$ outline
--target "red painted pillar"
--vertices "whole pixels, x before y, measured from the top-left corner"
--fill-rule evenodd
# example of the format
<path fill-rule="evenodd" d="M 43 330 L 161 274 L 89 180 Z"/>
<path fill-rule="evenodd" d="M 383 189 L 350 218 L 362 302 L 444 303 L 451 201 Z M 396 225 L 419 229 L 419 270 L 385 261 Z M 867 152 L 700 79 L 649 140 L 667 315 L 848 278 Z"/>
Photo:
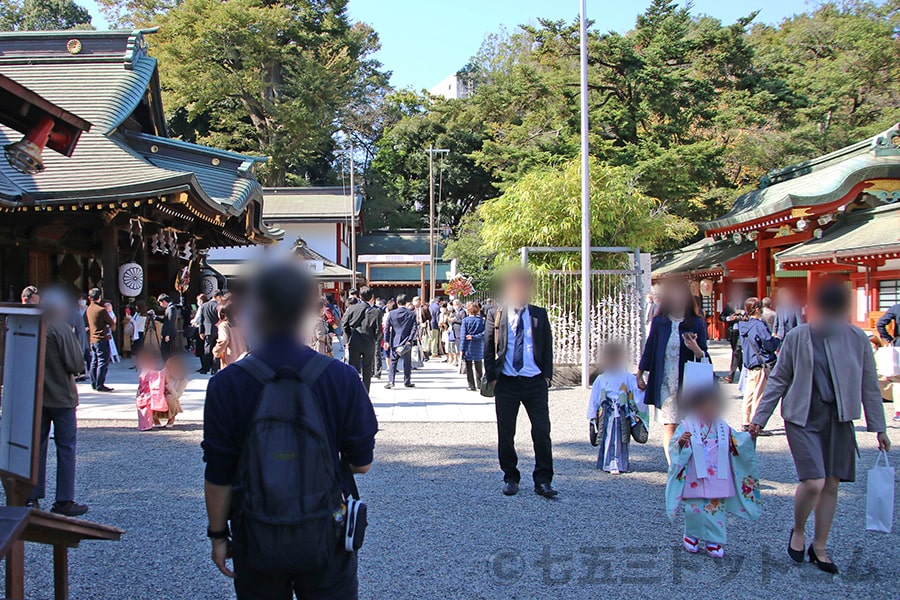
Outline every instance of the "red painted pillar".
<path fill-rule="evenodd" d="M 813 303 L 812 301 L 814 297 L 816 285 L 818 281 L 818 274 L 811 268 L 807 271 L 806 300 L 805 298 L 806 314 L 805 314 L 807 321 L 811 318 L 813 311 Z"/>
<path fill-rule="evenodd" d="M 756 294 L 759 299 L 767 296 L 769 268 L 769 248 L 758 248 L 757 253 L 757 290 Z"/>

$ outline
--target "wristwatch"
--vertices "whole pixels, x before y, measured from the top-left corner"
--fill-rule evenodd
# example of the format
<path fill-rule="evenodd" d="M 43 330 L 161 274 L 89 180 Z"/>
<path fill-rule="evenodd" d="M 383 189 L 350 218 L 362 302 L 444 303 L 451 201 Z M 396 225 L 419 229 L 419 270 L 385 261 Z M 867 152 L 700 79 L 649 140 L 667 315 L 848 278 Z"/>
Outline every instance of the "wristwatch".
<path fill-rule="evenodd" d="M 207 531 L 207 537 L 213 540 L 229 539 L 231 535 L 228 527 L 226 526 L 224 530 L 218 531 L 213 531 L 208 526 Z"/>

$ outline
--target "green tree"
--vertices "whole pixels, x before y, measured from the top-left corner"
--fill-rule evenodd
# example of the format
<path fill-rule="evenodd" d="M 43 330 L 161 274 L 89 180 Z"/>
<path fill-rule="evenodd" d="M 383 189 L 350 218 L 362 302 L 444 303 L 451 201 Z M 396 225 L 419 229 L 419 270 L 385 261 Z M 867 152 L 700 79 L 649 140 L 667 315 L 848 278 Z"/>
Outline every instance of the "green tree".
<path fill-rule="evenodd" d="M 153 24 L 165 13 L 179 4 L 181 0 L 96 0 L 101 11 L 111 26 L 117 28 L 124 28 L 145 27 Z"/>
<path fill-rule="evenodd" d="M 350 22 L 346 10 L 347 0 L 306 0 L 284 4 L 262 0 L 185 0 L 159 18 L 162 28 L 154 41 L 161 64 L 161 77 L 174 132 L 189 140 L 272 157 L 260 176 L 266 185 L 321 183 L 331 176 L 336 133 L 341 130 L 349 109 L 374 86 L 386 86 L 386 76 L 380 72 L 380 64 L 369 56 L 378 48 L 378 38 L 368 25 Z"/>
<path fill-rule="evenodd" d="M 482 204 L 477 211 L 482 224 L 477 234 L 482 239 L 481 254 L 496 256 L 495 263 L 514 259 L 519 248 L 526 246 L 581 246 L 581 170 L 579 161 L 571 161 L 557 168 L 535 169 L 507 188 L 501 196 Z M 671 214 L 661 202 L 642 193 L 628 168 L 607 166 L 593 160 L 591 164 L 590 184 L 591 222 L 591 244 L 597 246 L 630 246 L 653 252 L 671 241 L 681 241 L 696 232 L 695 226 L 685 219 Z M 581 258 L 568 255 L 543 255 L 535 261 L 558 267 L 573 267 Z"/>
<path fill-rule="evenodd" d="M 491 174 L 477 164 L 473 157 L 481 148 L 486 136 L 477 115 L 466 101 L 422 98 L 419 104 L 386 130 L 377 144 L 377 154 L 372 164 L 370 203 L 367 213 L 367 222 L 372 229 L 384 226 L 403 227 L 422 227 L 428 224 L 429 206 L 428 147 L 450 150 L 446 155 L 434 155 L 434 168 L 436 210 L 441 224 L 456 228 L 463 216 L 475 208 L 485 199 L 495 197 L 498 192 Z"/>
<path fill-rule="evenodd" d="M 781 76 L 803 100 L 803 104 L 791 117 L 788 127 L 757 141 L 755 145 L 765 155 L 770 169 L 832 151 L 879 132 L 897 121 L 897 107 L 900 103 L 900 36 L 900 2 L 894 1 L 880 3 L 861 0 L 847 0 L 842 2 L 824 2 L 811 12 L 798 15 L 786 20 L 776 27 L 756 25 L 748 38 L 760 66 Z"/>
<path fill-rule="evenodd" d="M 71 0 L 5 0 L 0 6 L 0 31 L 31 31 L 62 30 L 78 28 L 91 28 L 91 17 L 87 10 Z"/>

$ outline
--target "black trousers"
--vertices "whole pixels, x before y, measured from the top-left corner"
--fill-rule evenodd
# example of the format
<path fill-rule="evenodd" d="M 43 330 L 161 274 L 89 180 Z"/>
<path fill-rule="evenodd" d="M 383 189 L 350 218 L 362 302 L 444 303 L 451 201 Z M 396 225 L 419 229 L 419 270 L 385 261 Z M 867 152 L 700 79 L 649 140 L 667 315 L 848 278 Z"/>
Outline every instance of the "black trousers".
<path fill-rule="evenodd" d="M 369 391 L 374 370 L 375 354 L 375 347 L 374 342 L 367 342 L 363 341 L 358 343 L 351 342 L 347 347 L 348 363 L 352 366 L 361 374 L 365 389 Z"/>
<path fill-rule="evenodd" d="M 384 366 L 384 351 L 382 347 L 382 341 L 377 341 L 375 348 L 375 376 L 379 378 L 381 377 Z"/>
<path fill-rule="evenodd" d="M 465 359 L 466 373 L 469 389 L 477 389 L 483 376 L 483 361 L 476 361 Z"/>
<path fill-rule="evenodd" d="M 729 335 L 729 340 L 732 350 L 732 355 L 731 359 L 730 370 L 727 377 L 736 381 L 740 376 L 743 363 L 742 350 L 742 346 L 740 342 L 740 336 L 737 332 L 737 327 L 735 327 L 733 335 Z M 736 372 L 738 376 L 734 376 Z"/>
<path fill-rule="evenodd" d="M 213 356 L 213 352 L 217 339 L 207 334 L 204 339 L 204 343 L 202 351 L 201 362 L 203 370 L 208 371 L 214 375 L 219 369 L 219 360 Z"/>
<path fill-rule="evenodd" d="M 548 399 L 548 387 L 545 379 L 541 375 L 531 378 L 500 375 L 495 388 L 495 401 L 498 431 L 498 454 L 500 466 L 504 474 L 504 481 L 519 483 L 521 477 L 517 466 L 518 460 L 514 442 L 518 414 L 520 404 L 524 407 L 531 423 L 531 434 L 535 456 L 535 467 L 533 473 L 534 484 L 551 483 L 553 476 L 553 466 Z"/>
<path fill-rule="evenodd" d="M 301 573 L 296 575 L 277 576 L 252 570 L 245 562 L 245 551 L 239 542 L 232 545 L 235 576 L 234 584 L 237 600 L 290 600 L 296 596 L 299 600 L 357 600 L 358 596 L 357 557 L 355 553 L 349 553 L 340 548 L 333 561 L 324 570 Z"/>

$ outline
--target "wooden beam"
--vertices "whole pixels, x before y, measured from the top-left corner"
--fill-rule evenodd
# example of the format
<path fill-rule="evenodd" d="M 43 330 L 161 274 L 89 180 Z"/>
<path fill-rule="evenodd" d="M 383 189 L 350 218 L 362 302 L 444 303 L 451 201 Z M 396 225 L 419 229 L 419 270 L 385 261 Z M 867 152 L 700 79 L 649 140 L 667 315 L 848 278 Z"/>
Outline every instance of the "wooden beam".
<path fill-rule="evenodd" d="M 54 593 L 54 600 L 68 600 L 69 596 L 68 567 L 68 548 L 63 545 L 53 545 L 53 552 Z"/>
<path fill-rule="evenodd" d="M 18 540 L 13 542 L 6 557 L 6 588 L 5 592 L 8 599 L 20 600 L 25 598 L 24 589 L 24 542 Z"/>

